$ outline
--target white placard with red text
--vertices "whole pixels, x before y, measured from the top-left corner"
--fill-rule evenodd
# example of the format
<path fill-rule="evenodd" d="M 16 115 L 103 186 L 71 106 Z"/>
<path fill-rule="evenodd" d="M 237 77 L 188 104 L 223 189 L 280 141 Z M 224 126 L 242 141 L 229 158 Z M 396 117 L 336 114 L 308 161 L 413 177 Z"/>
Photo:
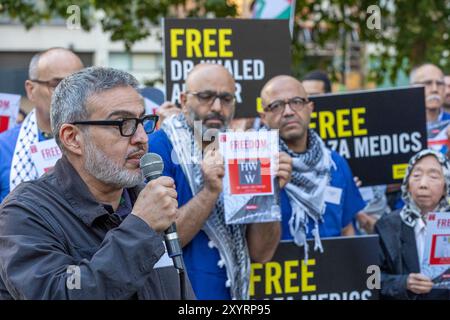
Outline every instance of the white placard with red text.
<path fill-rule="evenodd" d="M 145 109 L 145 114 L 156 114 L 156 112 L 159 108 L 160 106 L 151 100 L 147 98 L 144 97 Z"/>
<path fill-rule="evenodd" d="M 20 95 L 0 93 L 0 133 L 7 130 L 11 128 L 15 125 L 19 110 L 21 96 Z"/>
<path fill-rule="evenodd" d="M 232 132 L 220 133 L 219 137 L 221 152 L 223 154 L 226 168 L 224 182 L 225 185 L 224 190 L 229 192 L 229 194 L 234 195 L 246 194 L 247 195 L 274 195 L 273 182 L 275 158 L 278 152 L 278 130 L 269 131 L 261 130 L 262 131 L 244 132 L 240 131 Z"/>
<path fill-rule="evenodd" d="M 422 273 L 431 278 L 435 284 L 436 287 L 446 288 L 450 288 L 450 212 L 438 212 L 434 213 L 429 213 L 427 217 L 426 241 L 424 251 L 424 260 L 421 267 Z"/>
<path fill-rule="evenodd" d="M 445 155 L 448 150 L 449 141 L 447 133 L 448 128 L 450 124 L 450 120 L 443 120 L 445 121 L 440 121 L 436 123 L 431 124 L 427 126 L 427 143 L 429 148 L 442 153 Z"/>
<path fill-rule="evenodd" d="M 275 183 L 278 157 L 278 130 L 267 131 L 261 131 L 245 132 L 240 131 L 220 133 L 219 138 L 220 151 L 223 156 L 225 167 L 225 175 L 223 181 L 223 197 L 225 212 L 225 221 L 229 224 L 238 224 L 280 221 L 281 217 L 278 195 L 278 185 Z"/>
<path fill-rule="evenodd" d="M 57 160 L 61 158 L 62 154 L 60 149 L 57 145 L 55 139 L 50 139 L 48 140 L 39 142 L 35 144 L 31 145 L 30 150 L 31 148 L 31 156 L 34 163 L 38 172 L 38 175 L 41 176 L 52 168 L 53 168 Z"/>

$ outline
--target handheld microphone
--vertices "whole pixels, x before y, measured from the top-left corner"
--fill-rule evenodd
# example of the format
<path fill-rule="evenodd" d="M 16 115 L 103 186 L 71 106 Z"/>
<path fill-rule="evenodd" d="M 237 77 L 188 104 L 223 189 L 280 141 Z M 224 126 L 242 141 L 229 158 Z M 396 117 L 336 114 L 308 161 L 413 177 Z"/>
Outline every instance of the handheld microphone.
<path fill-rule="evenodd" d="M 175 221 L 168 229 L 164 231 L 164 237 L 169 257 L 171 257 L 173 261 L 175 268 L 179 270 L 183 270 L 182 253 L 181 247 L 178 236 Z M 155 153 L 148 153 L 140 159 L 140 167 L 145 179 L 149 182 L 161 176 L 164 168 L 164 164 L 161 157 Z"/>

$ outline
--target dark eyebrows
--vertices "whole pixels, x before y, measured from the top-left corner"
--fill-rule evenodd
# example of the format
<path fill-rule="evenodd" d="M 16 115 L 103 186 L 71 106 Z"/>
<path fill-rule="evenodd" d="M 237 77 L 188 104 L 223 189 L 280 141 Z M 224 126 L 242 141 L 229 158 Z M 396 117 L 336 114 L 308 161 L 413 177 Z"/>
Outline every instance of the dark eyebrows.
<path fill-rule="evenodd" d="M 116 110 L 118 111 L 114 111 L 108 115 L 107 119 L 109 119 L 115 116 L 121 116 L 127 118 L 135 118 L 136 116 L 137 115 L 129 111 L 123 110 Z M 139 117 L 143 116 L 145 114 L 145 110 L 139 114 Z"/>

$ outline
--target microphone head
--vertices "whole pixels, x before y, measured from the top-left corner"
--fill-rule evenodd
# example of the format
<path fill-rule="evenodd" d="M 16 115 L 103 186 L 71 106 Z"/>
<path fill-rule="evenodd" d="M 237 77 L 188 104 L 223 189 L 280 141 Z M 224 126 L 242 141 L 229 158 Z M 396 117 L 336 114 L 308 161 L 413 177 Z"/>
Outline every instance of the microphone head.
<path fill-rule="evenodd" d="M 155 153 L 146 153 L 140 160 L 140 167 L 143 174 L 146 179 L 149 180 L 156 178 L 162 175 L 163 170 L 164 168 L 164 164 L 162 159 L 161 156 Z"/>

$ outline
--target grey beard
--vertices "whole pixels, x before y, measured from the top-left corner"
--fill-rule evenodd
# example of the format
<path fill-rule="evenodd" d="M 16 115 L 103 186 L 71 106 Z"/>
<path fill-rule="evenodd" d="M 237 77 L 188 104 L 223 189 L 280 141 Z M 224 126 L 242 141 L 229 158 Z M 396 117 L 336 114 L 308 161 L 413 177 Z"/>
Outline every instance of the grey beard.
<path fill-rule="evenodd" d="M 106 184 L 110 184 L 118 187 L 119 188 L 130 188 L 140 184 L 144 180 L 142 172 L 133 173 L 126 169 L 120 167 L 104 153 L 95 146 L 89 139 L 85 139 L 87 142 L 85 149 L 85 158 L 84 169 L 98 180 Z"/>

